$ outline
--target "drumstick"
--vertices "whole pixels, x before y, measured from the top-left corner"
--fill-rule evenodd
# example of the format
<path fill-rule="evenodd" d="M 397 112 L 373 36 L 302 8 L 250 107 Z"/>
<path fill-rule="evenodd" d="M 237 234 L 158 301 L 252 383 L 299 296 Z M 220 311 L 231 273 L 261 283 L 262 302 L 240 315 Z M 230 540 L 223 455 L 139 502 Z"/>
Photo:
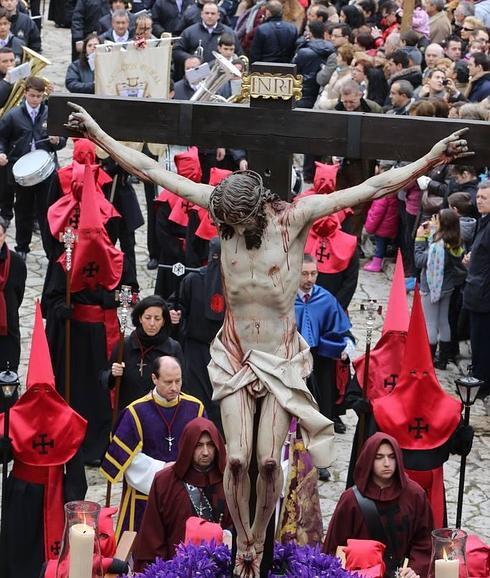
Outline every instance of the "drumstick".
<path fill-rule="evenodd" d="M 409 559 L 407 558 L 405 558 L 403 564 L 402 569 L 404 569 L 408 567 Z"/>
<path fill-rule="evenodd" d="M 38 140 L 35 141 L 35 144 L 38 144 L 44 142 L 49 141 L 49 137 L 48 137 Z"/>

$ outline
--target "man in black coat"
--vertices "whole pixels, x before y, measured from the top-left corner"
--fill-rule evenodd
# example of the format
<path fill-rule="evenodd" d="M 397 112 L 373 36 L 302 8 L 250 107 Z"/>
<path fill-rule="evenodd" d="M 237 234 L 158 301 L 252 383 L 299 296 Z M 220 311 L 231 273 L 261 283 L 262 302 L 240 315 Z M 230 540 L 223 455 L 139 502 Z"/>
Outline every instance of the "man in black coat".
<path fill-rule="evenodd" d="M 112 29 L 112 18 L 114 13 L 118 10 L 123 10 L 127 12 L 129 19 L 129 30 L 134 34 L 135 27 L 135 23 L 136 19 L 135 15 L 128 11 L 127 4 L 122 0 L 112 0 L 109 2 L 110 6 L 110 12 L 101 17 L 98 23 L 97 32 L 100 36 L 104 34 Z"/>
<path fill-rule="evenodd" d="M 191 85 L 185 73 L 189 70 L 199 67 L 202 63 L 199 57 L 195 56 L 189 56 L 184 63 L 184 76 L 181 80 L 177 81 L 174 85 L 174 94 L 173 98 L 177 100 L 189 100 L 194 94 L 198 87 L 197 85 Z"/>
<path fill-rule="evenodd" d="M 174 36 L 178 36 L 184 28 L 183 19 L 184 13 L 188 7 L 194 5 L 193 0 L 182 0 L 179 3 L 175 0 L 156 0 L 152 7 L 153 29 L 153 34 L 158 38 L 160 38 L 163 32 L 169 32 Z"/>
<path fill-rule="evenodd" d="M 219 38 L 225 33 L 231 35 L 235 41 L 235 47 L 237 54 L 242 54 L 241 45 L 233 30 L 219 22 L 219 10 L 217 5 L 213 0 L 209 0 L 204 5 L 201 12 L 202 20 L 198 23 L 192 25 L 184 30 L 181 35 L 180 39 L 175 42 L 173 52 L 175 68 L 175 80 L 180 79 L 183 74 L 183 66 L 186 59 L 190 56 L 196 53 L 201 57 L 203 62 L 210 62 L 214 60 L 213 51 L 217 51 Z M 202 55 L 198 53 L 202 51 Z"/>
<path fill-rule="evenodd" d="M 34 212 L 39 222 L 44 249 L 48 246 L 46 221 L 47 205 L 46 199 L 51 179 L 51 175 L 37 185 L 26 187 L 21 186 L 13 182 L 11 170 L 15 162 L 24 155 L 36 149 L 41 149 L 52 153 L 64 147 L 67 139 L 54 136 L 48 136 L 47 129 L 47 121 L 48 111 L 47 106 L 43 101 L 45 96 L 46 80 L 32 76 L 27 79 L 25 87 L 25 101 L 19 106 L 9 111 L 0 121 L 0 166 L 8 166 L 8 185 L 14 187 L 15 197 L 16 251 L 25 259 L 31 243 Z"/>
<path fill-rule="evenodd" d="M 73 14 L 71 27 L 72 37 L 72 60 L 78 59 L 78 53 L 82 50 L 84 38 L 92 32 L 97 31 L 99 20 L 105 15 L 110 13 L 110 7 L 106 0 L 77 0 Z M 0 2 L 11 1 L 13 0 L 0 0 Z"/>
<path fill-rule="evenodd" d="M 308 41 L 299 48 L 294 57 L 293 63 L 297 64 L 297 73 L 303 75 L 303 85 L 302 98 L 296 105 L 301 108 L 312 108 L 317 98 L 320 87 L 316 80 L 316 76 L 322 65 L 335 50 L 332 43 L 324 39 L 325 29 L 325 24 L 320 20 L 316 20 L 308 24 L 307 28 L 311 37 Z"/>
<path fill-rule="evenodd" d="M 112 13 L 111 24 L 111 28 L 99 37 L 102 43 L 107 41 L 117 43 L 125 43 L 132 39 L 133 33 L 130 29 L 130 17 L 128 13 L 125 9 L 118 9 Z"/>
<path fill-rule="evenodd" d="M 20 256 L 9 250 L 6 241 L 7 221 L 0 216 L 0 372 L 9 369 L 17 372 L 20 358 L 21 345 L 19 323 L 19 310 L 23 300 L 27 272 L 25 264 Z"/>
<path fill-rule="evenodd" d="M 422 84 L 422 75 L 420 66 L 410 66 L 408 54 L 404 51 L 398 48 L 389 58 L 388 63 L 390 74 L 388 81 L 390 87 L 395 82 L 402 80 L 407 80 L 415 89 Z M 388 98 L 386 104 L 390 104 Z"/>
<path fill-rule="evenodd" d="M 490 270 L 489 266 L 490 258 L 490 181 L 486 180 L 479 184 L 476 198 L 477 208 L 481 216 L 471 251 L 465 258 L 463 262 L 469 267 L 463 294 L 463 307 L 470 313 L 470 335 L 472 354 L 472 367 L 473 375 L 485 382 L 478 393 L 479 397 L 484 398 L 490 394 L 490 358 L 488 354 L 488 336 L 490 329 Z"/>
<path fill-rule="evenodd" d="M 9 70 L 15 67 L 15 55 L 12 49 L 13 48 L 5 47 L 0 49 L 0 109 L 4 106 L 8 99 L 12 90 L 13 85 L 5 79 Z"/>
<path fill-rule="evenodd" d="M 297 37 L 297 30 L 295 25 L 282 19 L 283 10 L 281 0 L 269 0 L 265 7 L 265 22 L 258 27 L 251 46 L 250 59 L 251 63 L 256 61 L 286 63 L 290 63 L 294 55 Z"/>
<path fill-rule="evenodd" d="M 18 0 L 0 0 L 0 5 L 6 9 L 11 22 L 11 33 L 21 40 L 27 47 L 39 53 L 41 52 L 41 39 L 39 30 L 35 23 L 27 14 L 19 11 L 18 6 Z"/>
<path fill-rule="evenodd" d="M 206 0 L 195 0 L 186 8 L 183 14 L 181 30 L 185 29 L 192 25 L 200 22 L 202 18 L 202 10 L 203 6 L 207 3 Z M 230 24 L 228 16 L 226 11 L 223 6 L 224 2 L 219 2 L 218 6 L 220 14 L 220 20 L 222 24 L 229 26 Z"/>

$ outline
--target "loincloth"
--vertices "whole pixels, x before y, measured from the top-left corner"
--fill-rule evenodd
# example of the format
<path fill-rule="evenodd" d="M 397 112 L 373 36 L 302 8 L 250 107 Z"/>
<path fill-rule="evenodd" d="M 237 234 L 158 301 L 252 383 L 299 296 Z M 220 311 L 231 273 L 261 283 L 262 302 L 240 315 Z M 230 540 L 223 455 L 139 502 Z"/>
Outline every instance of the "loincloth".
<path fill-rule="evenodd" d="M 211 360 L 207 368 L 213 387 L 213 401 L 219 401 L 250 385 L 257 397 L 268 392 L 274 395 L 280 406 L 291 415 L 297 417 L 305 447 L 310 453 L 316 467 L 328 467 L 333 460 L 334 452 L 333 448 L 334 438 L 333 423 L 318 411 L 318 406 L 306 385 L 305 380 L 312 370 L 312 358 L 306 341 L 297 333 L 299 344 L 299 350 L 290 360 L 268 353 L 252 349 L 247 352 L 242 360 L 236 360 L 221 341 L 221 329 L 210 346 Z"/>

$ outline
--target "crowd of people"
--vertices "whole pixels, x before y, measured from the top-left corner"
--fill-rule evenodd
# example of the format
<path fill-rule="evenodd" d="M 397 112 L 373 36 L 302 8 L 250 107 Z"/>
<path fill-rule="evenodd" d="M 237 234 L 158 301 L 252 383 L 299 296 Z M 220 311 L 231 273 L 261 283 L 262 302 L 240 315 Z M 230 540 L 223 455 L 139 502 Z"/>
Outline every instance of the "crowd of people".
<path fill-rule="evenodd" d="M 47 133 L 49 89 L 45 80 L 34 75 L 25 80 L 23 101 L 0 116 L 0 370 L 18 370 L 21 346 L 19 324 L 33 233 L 39 232 L 48 263 L 41 302 L 52 363 L 53 386 L 88 424 L 75 457 L 86 466 L 98 466 L 109 483 L 124 482 L 116 536 L 127 530 L 139 531 L 134 554 L 138 570 L 157 556 L 171 559 L 176 544 L 186 536 L 185 520 L 194 515 L 233 531 L 234 509 L 224 501 L 223 484 L 243 475 L 237 460 L 236 472 L 225 470 L 226 453 L 237 449 L 222 435 L 230 429 L 230 410 L 223 417 L 208 372 L 210 345 L 222 329 L 226 308 L 219 237 L 230 238 L 213 214 L 170 191 L 145 182 L 146 208 L 140 207 L 134 186 L 137 179 L 112 159 L 97 159 L 95 145 L 82 137 L 75 142 L 72 163 L 60 169 L 55 153 L 67 145 L 66 139 Z M 460 164 L 436 166 L 389 195 L 319 218 L 308 233 L 294 305 L 296 325 L 314 360 L 303 393 L 318 406 L 325 428 L 342 435 L 347 431 L 341 417 L 349 407 L 372 421 L 365 448 L 353 449 L 348 485 L 331 520 L 323 548 L 332 554 L 350 538 L 378 540 L 386 545 L 381 576 L 425 577 L 430 557 L 430 530 L 446 522 L 442 467 L 450 452 L 464 454 L 470 450 L 472 432 L 462 426 L 460 412 L 441 390 L 434 369 L 460 363 L 460 341 L 471 340 L 471 374 L 483 382 L 479 396 L 490 395 L 490 367 L 487 338 L 490 322 L 490 184 L 488 167 L 471 165 L 471 159 Z M 129 5 L 122 0 L 78 0 L 73 4 L 51 0 L 48 17 L 59 27 L 71 28 L 72 61 L 66 72 L 66 90 L 87 95 L 95 92 L 95 52 L 98 44 L 136 42 L 142 50 L 146 41 L 168 33 L 174 36 L 170 96 L 187 101 L 199 88 L 192 73 L 204 63 L 213 64 L 216 52 L 242 70 L 254 62 L 295 63 L 304 80 L 300 107 L 318 110 L 438 117 L 490 121 L 490 0 L 470 1 L 416 0 L 410 25 L 402 31 L 403 7 L 394 0 L 342 2 L 295 0 L 141 0 Z M 398 294 L 417 290 L 409 328 L 407 318 L 384 331 L 378 353 L 391 347 L 399 356 L 372 358 L 382 386 L 362 384 L 365 376 L 352 362 L 357 357 L 348 312 L 357 284 L 361 258 L 365 272 L 378 275 L 398 247 L 402 257 L 397 265 Z M 298 183 L 292 203 L 357 185 L 366 179 L 407 165 L 386 158 L 375 161 L 306 155 L 295 160 Z M 0 0 L 0 109 L 15 87 L 8 74 L 22 59 L 23 45 L 41 53 L 40 19 L 19 0 Z M 411 445 L 386 417 L 391 411 L 385 395 L 395 390 L 402 400 L 408 382 L 415 386 L 418 376 L 433 399 L 450 409 L 433 424 L 432 446 Z M 217 188 L 234 170 L 247 171 L 247 151 L 217 146 L 211 149 L 169 147 L 176 174 Z M 118 331 L 116 290 L 125 285 L 138 292 L 134 232 L 147 220 L 147 267 L 156 273 L 155 294 L 139 301 L 131 311 L 132 332 L 124 337 Z M 13 163 L 36 149 L 52 154 L 57 169 L 39 183 L 26 188 L 13 179 Z M 66 273 L 67 243 L 59 238 L 68 225 L 78 233 L 71 276 Z M 408 344 L 420 338 L 425 317 L 428 357 L 415 360 Z M 16 482 L 36 483 L 36 475 L 16 465 L 7 491 L 17 491 Z M 0 542 L 6 577 L 11 578 L 12 540 Z M 364 511 L 375 503 L 383 533 L 373 532 Z M 20 447 L 3 443 L 0 447 L 17 464 L 22 461 Z M 170 270 L 177 261 L 194 270 L 181 281 Z M 15 218 L 15 248 L 6 245 L 7 228 Z M 32 533 L 41 562 L 52 556 Z M 322 482 L 331 479 L 327 458 L 317 474 Z M 37 578 L 40 568 L 30 563 L 23 576 Z M 279 270 L 268 273 L 275 288 L 283 282 Z M 237 92 L 229 82 L 219 93 L 224 99 Z M 260 242 L 251 234 L 246 248 L 260 248 Z M 407 425 L 423 418 L 404 413 Z M 405 373 L 398 358 L 407 353 Z"/>

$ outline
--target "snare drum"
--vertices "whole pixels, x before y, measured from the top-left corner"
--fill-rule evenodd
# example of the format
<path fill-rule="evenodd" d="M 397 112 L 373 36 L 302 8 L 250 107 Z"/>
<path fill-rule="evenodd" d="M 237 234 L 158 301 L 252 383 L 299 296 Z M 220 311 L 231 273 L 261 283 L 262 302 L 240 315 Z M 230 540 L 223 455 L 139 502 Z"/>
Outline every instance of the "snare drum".
<path fill-rule="evenodd" d="M 24 155 L 14 163 L 12 170 L 15 181 L 20 185 L 26 187 L 33 186 L 43 181 L 51 175 L 55 168 L 55 164 L 53 155 L 44 150 L 35 150 Z"/>

